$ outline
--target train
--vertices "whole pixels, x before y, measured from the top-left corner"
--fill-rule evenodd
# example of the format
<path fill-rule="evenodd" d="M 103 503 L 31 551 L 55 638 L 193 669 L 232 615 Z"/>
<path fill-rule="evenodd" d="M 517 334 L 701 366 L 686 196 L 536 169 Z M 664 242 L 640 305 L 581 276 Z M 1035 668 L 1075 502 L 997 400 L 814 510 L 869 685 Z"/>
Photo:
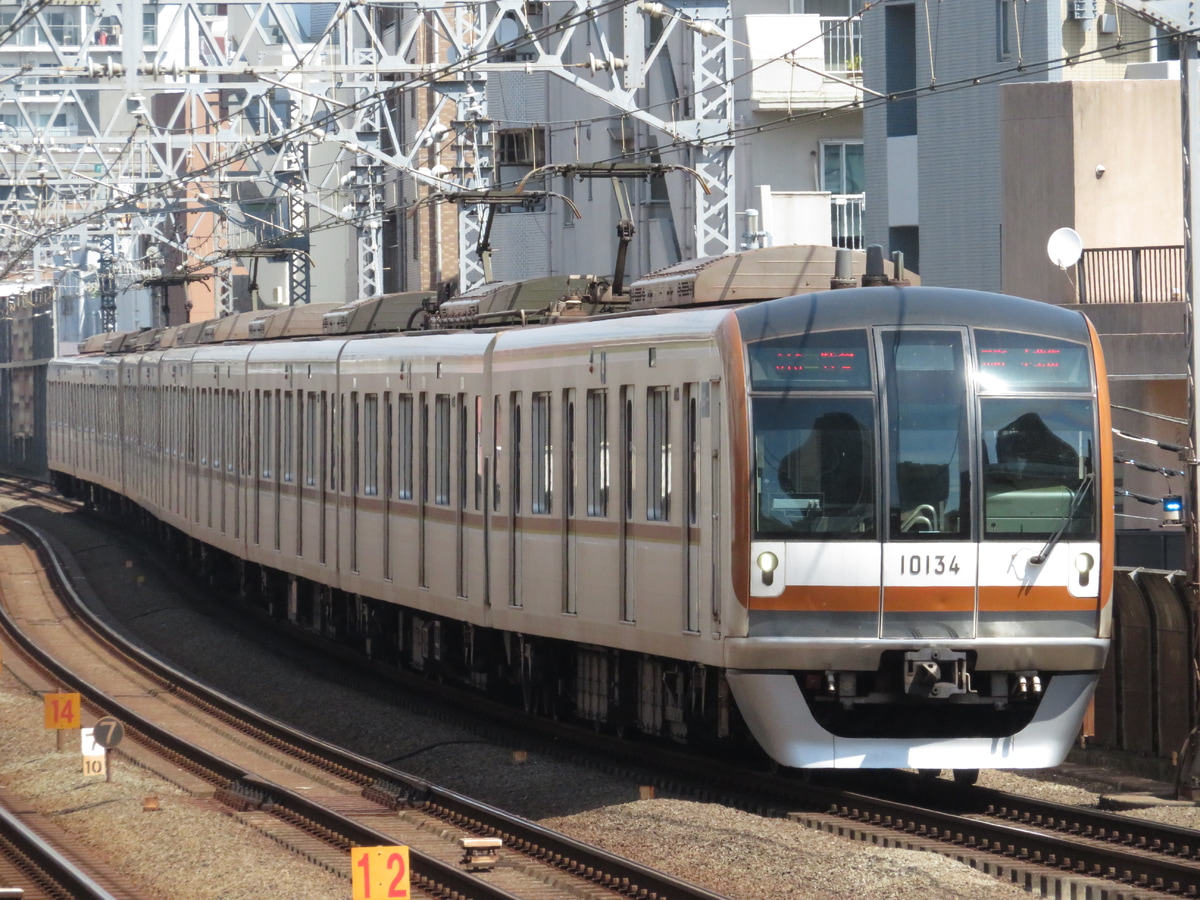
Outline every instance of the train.
<path fill-rule="evenodd" d="M 849 279 L 833 254 L 772 248 L 677 266 L 633 283 L 623 299 L 594 290 L 594 280 L 498 285 L 446 304 L 425 293 L 252 314 L 133 334 L 97 336 L 48 366 L 50 470 L 60 491 L 96 503 L 114 503 L 151 521 L 214 578 L 224 578 L 279 620 L 370 657 L 606 729 L 721 749 L 748 737 L 782 767 L 948 770 L 968 782 L 982 769 L 1056 766 L 1077 739 L 1112 636 L 1113 460 L 1104 362 L 1095 329 L 1080 312 L 1002 294 L 915 285 L 868 258 Z"/>

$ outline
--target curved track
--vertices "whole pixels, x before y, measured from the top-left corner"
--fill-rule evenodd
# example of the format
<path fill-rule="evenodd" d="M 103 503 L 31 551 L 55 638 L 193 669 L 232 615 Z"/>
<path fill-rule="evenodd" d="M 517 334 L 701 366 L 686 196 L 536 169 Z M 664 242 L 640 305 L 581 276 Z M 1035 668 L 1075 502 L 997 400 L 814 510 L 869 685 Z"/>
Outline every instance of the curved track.
<path fill-rule="evenodd" d="M 259 828 L 282 836 L 311 857 L 311 836 L 331 847 L 320 861 L 349 870 L 349 846 L 409 845 L 414 885 L 430 896 L 504 899 L 609 896 L 719 900 L 719 896 L 602 851 L 304 735 L 201 686 L 179 672 L 125 644 L 75 599 L 69 609 L 47 593 L 30 592 L 20 610 L 7 609 L 3 620 L 24 651 L 85 697 L 85 710 L 119 717 L 137 743 L 216 788 L 217 794 Z M 33 540 L 57 590 L 70 596 L 80 579 L 52 553 L 46 537 L 6 516 L 3 524 Z M 505 844 L 492 871 L 472 872 L 462 865 L 461 838 L 498 836 Z M 65 658 L 84 661 L 71 671 L 54 660 Z M 429 819 L 442 823 L 431 830 Z"/>

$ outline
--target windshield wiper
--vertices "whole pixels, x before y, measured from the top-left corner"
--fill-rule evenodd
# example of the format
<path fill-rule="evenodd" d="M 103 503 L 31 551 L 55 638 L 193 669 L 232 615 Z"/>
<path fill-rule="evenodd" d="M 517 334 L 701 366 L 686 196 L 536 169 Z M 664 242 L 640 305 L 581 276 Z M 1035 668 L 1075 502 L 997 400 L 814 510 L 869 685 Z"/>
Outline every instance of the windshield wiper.
<path fill-rule="evenodd" d="M 1042 565 L 1046 560 L 1063 535 L 1066 529 L 1073 519 L 1081 504 L 1082 500 L 1089 491 L 1094 480 L 1094 473 L 1088 472 L 1083 478 L 1071 502 L 1069 509 L 1063 517 L 1057 529 L 1050 537 L 1039 553 L 1029 559 L 1031 565 Z"/>

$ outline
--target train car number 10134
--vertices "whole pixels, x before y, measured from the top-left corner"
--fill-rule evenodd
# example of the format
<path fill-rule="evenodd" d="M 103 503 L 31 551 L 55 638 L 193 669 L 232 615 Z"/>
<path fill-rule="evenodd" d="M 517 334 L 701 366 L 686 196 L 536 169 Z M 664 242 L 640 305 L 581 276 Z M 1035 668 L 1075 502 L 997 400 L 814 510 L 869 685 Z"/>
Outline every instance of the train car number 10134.
<path fill-rule="evenodd" d="M 930 575 L 939 576 L 948 574 L 953 575 L 959 574 L 960 568 L 956 555 L 951 556 L 926 554 L 900 555 L 900 575 Z"/>

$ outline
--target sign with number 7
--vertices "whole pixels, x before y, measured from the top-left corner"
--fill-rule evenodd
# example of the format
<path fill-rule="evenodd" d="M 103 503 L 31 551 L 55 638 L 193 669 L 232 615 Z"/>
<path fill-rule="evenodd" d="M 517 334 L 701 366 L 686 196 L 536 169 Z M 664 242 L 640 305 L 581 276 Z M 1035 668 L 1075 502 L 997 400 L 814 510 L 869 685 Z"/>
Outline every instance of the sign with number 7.
<path fill-rule="evenodd" d="M 49 693 L 44 695 L 44 720 L 46 729 L 77 729 L 81 727 L 81 721 L 80 714 L 81 702 L 79 693 Z"/>
<path fill-rule="evenodd" d="M 352 900 L 396 900 L 410 897 L 409 847 L 405 846 L 351 848 L 352 876 Z"/>

